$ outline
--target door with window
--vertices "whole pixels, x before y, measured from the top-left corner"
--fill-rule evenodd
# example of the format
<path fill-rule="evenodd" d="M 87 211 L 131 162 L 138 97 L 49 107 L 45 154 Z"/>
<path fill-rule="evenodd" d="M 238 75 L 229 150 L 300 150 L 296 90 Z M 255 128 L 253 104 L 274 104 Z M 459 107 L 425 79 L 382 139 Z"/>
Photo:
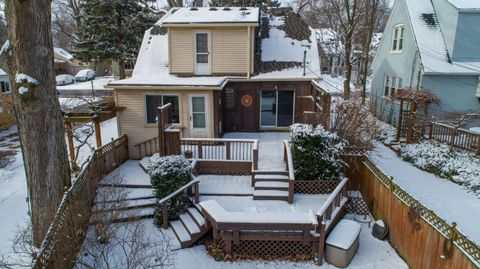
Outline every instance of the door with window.
<path fill-rule="evenodd" d="M 190 95 L 190 121 L 191 137 L 204 137 L 208 136 L 208 110 L 207 95 L 195 94 L 197 95 Z"/>
<path fill-rule="evenodd" d="M 200 75 L 210 75 L 210 54 L 209 33 L 207 32 L 196 32 L 195 35 L 195 74 Z"/>
<path fill-rule="evenodd" d="M 261 91 L 260 114 L 260 127 L 266 128 L 273 127 L 287 127 L 293 124 L 294 102 L 294 91 L 268 91 Z"/>

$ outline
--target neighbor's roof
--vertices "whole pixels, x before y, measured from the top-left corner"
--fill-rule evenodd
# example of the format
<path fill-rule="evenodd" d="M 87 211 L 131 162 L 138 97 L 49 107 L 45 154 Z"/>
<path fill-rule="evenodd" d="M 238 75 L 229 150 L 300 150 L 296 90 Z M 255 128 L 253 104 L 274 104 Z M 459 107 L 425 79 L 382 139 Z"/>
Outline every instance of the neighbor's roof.
<path fill-rule="evenodd" d="M 450 61 L 443 34 L 441 29 L 434 9 L 430 1 L 409 0 L 405 0 L 410 18 L 417 45 L 419 49 L 421 59 L 424 69 L 424 74 L 449 74 L 480 75 L 480 62 L 454 62 Z M 399 4 L 398 0 L 395 4 Z"/>
<path fill-rule="evenodd" d="M 54 52 L 55 60 L 65 61 L 69 61 L 73 59 L 74 57 L 69 52 L 62 48 L 56 47 L 54 47 Z"/>
<path fill-rule="evenodd" d="M 166 14 L 166 17 L 162 19 L 162 25 L 181 24 L 196 24 L 219 23 L 258 23 L 259 17 L 259 8 L 249 7 L 227 7 L 223 8 L 219 7 L 218 8 L 208 7 L 199 7 L 195 8 L 181 8 L 173 9 Z"/>
<path fill-rule="evenodd" d="M 480 1 L 476 0 L 448 0 L 448 2 L 449 2 L 457 8 L 460 9 L 479 9 L 480 11 Z"/>

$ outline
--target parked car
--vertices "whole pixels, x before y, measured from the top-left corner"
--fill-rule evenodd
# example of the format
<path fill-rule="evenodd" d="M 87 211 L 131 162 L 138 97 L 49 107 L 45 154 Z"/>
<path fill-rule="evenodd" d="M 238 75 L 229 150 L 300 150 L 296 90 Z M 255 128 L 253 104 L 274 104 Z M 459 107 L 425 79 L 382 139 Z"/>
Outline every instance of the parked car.
<path fill-rule="evenodd" d="M 80 70 L 75 76 L 75 80 L 78 81 L 86 81 L 93 80 L 95 77 L 95 71 L 91 69 L 82 69 L 84 70 Z"/>
<path fill-rule="evenodd" d="M 71 84 L 75 82 L 75 78 L 71 75 L 67 74 L 61 74 L 56 76 L 56 84 L 59 86 L 64 85 Z"/>

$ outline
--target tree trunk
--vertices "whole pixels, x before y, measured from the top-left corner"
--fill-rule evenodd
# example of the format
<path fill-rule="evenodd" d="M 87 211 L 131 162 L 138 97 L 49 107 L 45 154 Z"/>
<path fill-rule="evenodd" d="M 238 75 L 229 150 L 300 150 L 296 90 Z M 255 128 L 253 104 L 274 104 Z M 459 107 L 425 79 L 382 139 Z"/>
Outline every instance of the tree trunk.
<path fill-rule="evenodd" d="M 126 78 L 125 67 L 125 61 L 122 59 L 120 59 L 118 65 L 119 63 L 119 79 L 124 79 Z"/>
<path fill-rule="evenodd" d="M 352 42 L 352 38 L 351 33 L 346 33 L 345 36 L 345 50 L 344 54 L 345 70 L 344 91 L 344 98 L 347 99 L 349 98 L 351 93 L 350 84 L 352 71 L 351 56 Z"/>
<path fill-rule="evenodd" d="M 9 73 L 11 79 L 18 126 L 24 157 L 27 181 L 31 205 L 33 234 L 34 244 L 39 247 L 55 214 L 57 208 L 62 198 L 65 188 L 71 185 L 62 113 L 60 107 L 55 82 L 53 62 L 54 62 L 51 32 L 51 0 L 33 0 L 15 1 L 6 1 L 6 8 L 9 38 L 12 50 Z M 17 75 L 17 81 L 13 78 L 14 74 L 24 74 L 30 77 Z"/>

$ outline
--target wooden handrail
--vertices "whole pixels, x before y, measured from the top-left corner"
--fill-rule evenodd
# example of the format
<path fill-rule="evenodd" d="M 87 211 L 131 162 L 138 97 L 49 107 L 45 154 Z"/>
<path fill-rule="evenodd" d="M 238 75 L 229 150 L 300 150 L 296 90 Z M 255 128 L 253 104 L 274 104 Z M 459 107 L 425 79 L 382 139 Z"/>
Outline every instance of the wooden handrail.
<path fill-rule="evenodd" d="M 347 184 L 348 180 L 347 178 L 344 178 L 337 186 L 327 199 L 319 210 L 317 214 L 317 216 L 323 216 L 327 210 L 335 200 L 338 195 L 339 195 L 346 184 Z"/>
<path fill-rule="evenodd" d="M 284 144 L 286 149 L 287 157 L 287 169 L 289 173 L 289 179 L 291 180 L 295 180 L 294 170 L 293 165 L 293 160 L 291 150 L 291 146 L 290 141 L 284 140 Z"/>
<path fill-rule="evenodd" d="M 202 141 L 213 142 L 246 142 L 253 143 L 257 142 L 258 144 L 258 140 L 254 139 L 235 139 L 217 138 L 181 138 L 181 141 L 194 142 Z"/>
<path fill-rule="evenodd" d="M 161 205 L 179 194 L 186 189 L 194 184 L 199 183 L 200 181 L 196 179 L 193 179 L 193 180 L 183 186 L 167 196 L 161 199 L 161 200 L 157 203 Z M 192 175 L 192 178 L 194 178 L 196 177 Z"/>

